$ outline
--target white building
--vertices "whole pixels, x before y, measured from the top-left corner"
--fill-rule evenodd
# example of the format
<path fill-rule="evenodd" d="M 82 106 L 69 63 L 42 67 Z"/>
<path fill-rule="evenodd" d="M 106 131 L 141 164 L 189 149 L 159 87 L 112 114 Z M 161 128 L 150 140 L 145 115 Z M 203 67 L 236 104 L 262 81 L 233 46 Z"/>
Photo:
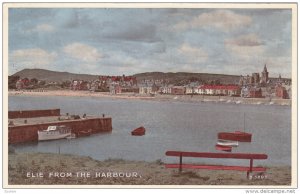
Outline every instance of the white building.
<path fill-rule="evenodd" d="M 172 87 L 168 86 L 162 86 L 164 87 L 160 87 L 160 92 L 163 94 L 171 94 L 172 90 Z"/>
<path fill-rule="evenodd" d="M 186 87 L 186 94 L 194 94 L 195 92 L 195 88 L 193 87 Z"/>

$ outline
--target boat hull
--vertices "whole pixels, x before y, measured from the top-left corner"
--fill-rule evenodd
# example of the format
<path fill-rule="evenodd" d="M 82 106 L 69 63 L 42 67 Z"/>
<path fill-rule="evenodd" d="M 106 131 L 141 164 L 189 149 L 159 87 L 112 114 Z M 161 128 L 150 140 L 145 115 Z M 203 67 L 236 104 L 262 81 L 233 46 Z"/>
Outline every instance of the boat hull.
<path fill-rule="evenodd" d="M 219 141 L 218 140 L 217 145 L 223 146 L 227 146 L 236 147 L 238 146 L 238 142 L 237 141 L 233 142 L 227 141 L 228 142 L 223 141 Z"/>
<path fill-rule="evenodd" d="M 233 151 L 232 150 L 232 147 L 231 146 L 217 145 L 219 144 L 215 145 L 216 150 L 224 151 L 229 152 Z"/>
<path fill-rule="evenodd" d="M 135 129 L 131 132 L 131 135 L 136 136 L 140 136 L 145 135 L 145 128 L 144 127 L 140 127 Z"/>
<path fill-rule="evenodd" d="M 71 132 L 69 133 L 61 134 L 57 133 L 57 134 L 52 133 L 48 133 L 48 134 L 45 132 L 39 132 L 38 135 L 38 140 L 40 141 L 53 140 L 66 138 L 70 136 L 71 136 Z"/>
<path fill-rule="evenodd" d="M 243 142 L 251 142 L 252 138 L 252 134 L 238 131 L 234 132 L 222 132 L 218 133 L 218 139 L 222 139 L 227 140 Z"/>
<path fill-rule="evenodd" d="M 90 136 L 92 132 L 92 130 L 90 129 L 85 131 L 80 131 L 75 135 L 78 137 Z"/>

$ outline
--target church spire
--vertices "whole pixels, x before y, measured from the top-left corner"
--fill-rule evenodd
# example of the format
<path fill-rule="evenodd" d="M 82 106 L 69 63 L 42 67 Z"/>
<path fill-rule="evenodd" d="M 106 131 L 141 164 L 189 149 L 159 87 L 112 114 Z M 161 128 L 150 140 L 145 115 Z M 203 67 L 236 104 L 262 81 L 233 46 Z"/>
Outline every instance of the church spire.
<path fill-rule="evenodd" d="M 266 63 L 264 66 L 263 72 L 261 73 L 262 77 L 261 75 L 262 80 L 261 78 L 261 83 L 266 84 L 268 83 L 269 79 L 268 74 L 269 74 L 267 70 Z"/>
<path fill-rule="evenodd" d="M 264 70 L 262 71 L 267 72 L 267 68 L 265 63 Z"/>

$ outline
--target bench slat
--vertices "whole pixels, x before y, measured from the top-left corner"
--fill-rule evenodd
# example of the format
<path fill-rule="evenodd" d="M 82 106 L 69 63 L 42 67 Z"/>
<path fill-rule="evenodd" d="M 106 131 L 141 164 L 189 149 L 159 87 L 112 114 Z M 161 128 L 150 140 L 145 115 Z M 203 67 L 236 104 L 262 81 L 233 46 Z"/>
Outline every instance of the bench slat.
<path fill-rule="evenodd" d="M 245 171 L 250 171 L 250 169 L 249 167 L 239 166 L 232 166 L 214 165 L 200 165 L 186 164 L 182 164 L 182 168 L 195 169 L 200 169 L 217 170 L 228 170 Z M 257 171 L 262 172 L 266 171 L 266 168 L 262 167 L 254 167 L 253 166 L 252 171 Z M 165 167 L 168 168 L 179 168 L 180 165 L 178 164 L 165 164 Z"/>
<path fill-rule="evenodd" d="M 190 152 L 172 151 L 167 151 L 166 154 L 168 156 L 175 156 L 190 157 L 194 157 L 213 158 L 224 158 L 243 159 L 266 159 L 269 157 L 265 154 L 261 154 L 245 153 L 219 153 L 201 152 Z"/>

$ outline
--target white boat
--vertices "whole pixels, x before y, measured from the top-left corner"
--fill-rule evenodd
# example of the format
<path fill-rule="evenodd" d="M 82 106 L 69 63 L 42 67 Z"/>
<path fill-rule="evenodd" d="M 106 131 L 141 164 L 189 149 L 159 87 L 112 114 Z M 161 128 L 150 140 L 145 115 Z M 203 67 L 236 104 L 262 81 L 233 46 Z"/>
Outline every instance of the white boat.
<path fill-rule="evenodd" d="M 42 131 L 38 131 L 38 140 L 41 141 L 48 140 L 52 140 L 66 138 L 70 136 L 71 136 L 71 129 L 63 125 L 59 126 L 48 126 L 48 128 L 47 129 Z"/>
<path fill-rule="evenodd" d="M 237 147 L 238 145 L 238 141 L 231 141 L 227 140 L 219 139 L 217 143 L 217 145 L 228 146 Z"/>
<path fill-rule="evenodd" d="M 76 138 L 76 134 L 72 133 L 70 134 L 72 135 L 65 137 L 68 139 L 75 139 Z"/>

